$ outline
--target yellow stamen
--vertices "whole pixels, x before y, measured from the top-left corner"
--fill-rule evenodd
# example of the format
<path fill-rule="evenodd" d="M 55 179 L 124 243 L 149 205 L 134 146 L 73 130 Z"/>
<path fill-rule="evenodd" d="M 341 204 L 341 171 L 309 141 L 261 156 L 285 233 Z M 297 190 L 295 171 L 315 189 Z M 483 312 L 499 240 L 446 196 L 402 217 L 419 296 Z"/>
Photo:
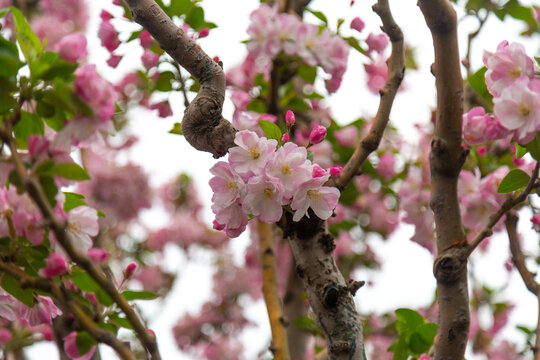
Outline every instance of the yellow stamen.
<path fill-rule="evenodd" d="M 251 157 L 255 159 L 258 159 L 260 155 L 260 154 L 259 150 L 254 146 L 250 146 L 252 147 L 249 147 L 248 152 Z"/>
<path fill-rule="evenodd" d="M 264 189 L 264 194 L 267 198 L 271 199 L 272 197 L 272 193 L 271 189 L 267 188 Z"/>
<path fill-rule="evenodd" d="M 531 112 L 529 107 L 526 105 L 522 103 L 520 103 L 519 106 L 519 113 L 523 116 L 528 116 L 530 113 Z"/>

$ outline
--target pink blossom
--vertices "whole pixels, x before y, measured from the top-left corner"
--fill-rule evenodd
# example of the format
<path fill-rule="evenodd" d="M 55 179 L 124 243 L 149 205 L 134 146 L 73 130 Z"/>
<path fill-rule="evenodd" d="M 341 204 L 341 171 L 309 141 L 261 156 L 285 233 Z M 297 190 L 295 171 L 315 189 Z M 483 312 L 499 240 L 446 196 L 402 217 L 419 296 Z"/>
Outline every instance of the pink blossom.
<path fill-rule="evenodd" d="M 0 328 L 0 346 L 5 347 L 5 345 L 11 341 L 12 339 L 12 335 L 10 331 L 4 328 Z"/>
<path fill-rule="evenodd" d="M 207 28 L 203 28 L 198 31 L 198 38 L 204 38 L 208 36 L 210 31 L 210 29 L 206 27 Z"/>
<path fill-rule="evenodd" d="M 422 355 L 417 359 L 420 360 L 431 360 L 431 358 L 427 355 L 424 354 Z"/>
<path fill-rule="evenodd" d="M 358 128 L 353 125 L 349 125 L 339 130 L 334 131 L 333 135 L 336 139 L 339 145 L 343 147 L 355 147 L 357 142 L 358 134 Z"/>
<path fill-rule="evenodd" d="M 484 108 L 479 106 L 473 108 L 463 115 L 463 135 L 466 141 L 470 144 L 479 144 L 489 140 L 497 140 L 509 135 L 508 130 L 501 126 L 499 122 L 493 120 L 487 113 L 486 115 Z"/>
<path fill-rule="evenodd" d="M 368 46 L 368 53 L 372 52 L 374 51 L 378 53 L 382 53 L 384 51 L 388 44 L 388 36 L 384 33 L 379 34 L 369 33 L 368 38 L 367 37 L 366 42 Z"/>
<path fill-rule="evenodd" d="M 74 331 L 69 334 L 63 338 L 64 344 L 64 351 L 71 359 L 76 360 L 90 360 L 92 357 L 96 349 L 96 346 L 92 346 L 89 351 L 85 354 L 80 354 L 76 343 L 77 333 Z"/>
<path fill-rule="evenodd" d="M 159 55 L 148 49 L 145 49 L 142 56 L 141 55 L 141 60 L 144 66 L 147 70 L 149 70 L 159 64 Z"/>
<path fill-rule="evenodd" d="M 144 266 L 133 276 L 133 280 L 138 281 L 142 286 L 144 290 L 148 291 L 157 292 L 163 289 L 166 289 L 169 285 L 171 281 L 171 275 L 164 272 L 159 265 L 154 265 L 150 266 Z"/>
<path fill-rule="evenodd" d="M 338 258 L 344 256 L 349 256 L 355 254 L 354 247 L 354 241 L 349 231 L 340 231 L 335 243 L 336 246 L 334 252 L 335 257 Z"/>
<path fill-rule="evenodd" d="M 62 314 L 62 312 L 53 302 L 49 297 L 38 295 L 35 300 L 34 307 L 29 307 L 19 302 L 19 314 L 22 321 L 30 325 L 30 326 L 34 326 L 43 324 L 52 325 L 52 319 Z"/>
<path fill-rule="evenodd" d="M 281 141 L 282 143 L 286 143 L 289 142 L 290 138 L 290 137 L 289 133 L 284 133 L 282 136 Z"/>
<path fill-rule="evenodd" d="M 61 57 L 67 61 L 76 61 L 86 56 L 87 52 L 86 46 L 87 44 L 86 38 L 83 34 L 79 33 L 75 33 L 64 36 L 60 42 L 56 44 L 55 48 Z"/>
<path fill-rule="evenodd" d="M 124 271 L 125 275 L 126 278 L 130 278 L 134 273 L 137 268 L 137 264 L 134 262 L 130 262 L 126 267 Z"/>
<path fill-rule="evenodd" d="M 139 38 L 140 42 L 142 47 L 146 49 L 150 48 L 155 42 L 150 34 L 145 30 L 144 30 L 140 33 Z"/>
<path fill-rule="evenodd" d="M 377 94 L 385 86 L 387 75 L 388 68 L 386 63 L 383 57 L 381 55 L 375 59 L 373 63 L 364 65 L 365 70 L 368 77 L 367 85 L 369 89 L 372 93 Z"/>
<path fill-rule="evenodd" d="M 525 77 L 521 77 L 509 86 L 503 89 L 500 96 L 493 99 L 494 105 L 494 113 L 501 125 L 510 130 L 514 130 L 514 139 L 521 144 L 525 144 L 532 140 L 540 128 L 540 81 L 534 80 L 530 80 Z"/>
<path fill-rule="evenodd" d="M 338 189 L 334 187 L 321 186 L 328 180 L 328 175 L 324 176 L 318 177 L 303 183 L 296 192 L 291 203 L 291 208 L 296 211 L 293 217 L 293 221 L 299 221 L 305 214 L 308 218 L 308 208 L 311 208 L 320 219 L 325 220 L 330 217 L 339 200 L 340 193 Z"/>
<path fill-rule="evenodd" d="M 317 164 L 313 164 L 312 177 L 315 178 L 322 177 L 327 175 L 327 172 Z"/>
<path fill-rule="evenodd" d="M 385 152 L 385 153 L 381 155 L 379 159 L 379 163 L 377 167 L 377 170 L 379 174 L 384 180 L 388 181 L 393 177 L 395 173 L 394 166 L 395 160 L 394 155 L 390 152 Z"/>
<path fill-rule="evenodd" d="M 112 85 L 97 74 L 95 65 L 85 65 L 85 66 L 78 68 L 75 73 L 76 77 L 74 81 L 74 86 L 76 94 L 86 103 L 91 107 L 97 117 L 102 121 L 108 121 L 115 111 L 115 102 L 117 98 L 117 95 Z"/>
<path fill-rule="evenodd" d="M 229 149 L 229 162 L 232 167 L 245 181 L 249 176 L 257 174 L 265 167 L 267 162 L 273 157 L 277 145 L 277 141 L 273 139 L 268 140 L 264 137 L 260 138 L 254 131 L 244 130 L 237 133 L 234 141 L 237 146 Z"/>
<path fill-rule="evenodd" d="M 326 128 L 323 126 L 316 124 L 313 128 L 309 136 L 309 140 L 310 144 L 318 144 L 322 142 L 325 139 L 326 135 Z"/>
<path fill-rule="evenodd" d="M 50 278 L 64 274 L 68 271 L 68 264 L 66 258 L 62 254 L 56 253 L 51 253 L 47 258 L 46 263 L 46 267 L 41 269 L 39 272 L 40 275 L 45 277 Z"/>
<path fill-rule="evenodd" d="M 531 221 L 533 225 L 533 229 L 540 231 L 540 213 L 538 213 L 532 216 Z"/>
<path fill-rule="evenodd" d="M 343 169 L 343 167 L 341 166 L 332 166 L 331 168 L 330 166 L 329 172 L 331 177 L 338 177 Z"/>
<path fill-rule="evenodd" d="M 88 20 L 88 10 L 87 3 L 83 0 L 41 0 L 38 5 L 46 17 L 54 17 L 55 19 L 52 25 L 56 26 L 58 28 L 62 27 L 64 28 L 69 27 L 83 32 L 86 28 L 86 24 Z"/>
<path fill-rule="evenodd" d="M 17 312 L 16 310 L 20 303 L 13 297 L 5 292 L 1 288 L 0 293 L 0 318 L 3 318 L 13 323 L 17 318 Z"/>
<path fill-rule="evenodd" d="M 98 32 L 98 37 L 100 38 L 102 46 L 104 46 L 109 52 L 113 52 L 120 44 L 118 37 L 118 33 L 114 27 L 109 20 L 102 17 L 102 20 L 99 27 Z"/>
<path fill-rule="evenodd" d="M 502 41 L 498 46 L 495 54 L 484 50 L 483 61 L 488 70 L 485 72 L 486 83 L 490 92 L 496 96 L 498 95 L 512 83 L 520 77 L 524 77 L 532 79 L 534 75 L 534 64 L 532 59 L 528 57 L 522 44 L 518 43 L 513 43 L 509 44 L 508 41 Z"/>
<path fill-rule="evenodd" d="M 277 35 L 284 52 L 288 55 L 292 55 L 296 53 L 298 45 L 295 41 L 295 37 L 296 37 L 302 23 L 297 16 L 289 14 L 282 13 L 278 15 L 276 27 Z"/>
<path fill-rule="evenodd" d="M 266 223 L 272 223 L 276 222 L 281 218 L 283 210 L 282 207 L 287 202 L 284 198 L 284 192 L 283 187 L 279 179 L 275 178 L 260 175 L 249 178 L 247 188 L 247 192 L 242 205 L 245 212 L 254 216 L 258 216 L 260 220 Z"/>
<path fill-rule="evenodd" d="M 272 58 L 278 54 L 280 50 L 280 45 L 276 23 L 278 11 L 277 6 L 271 7 L 262 2 L 258 9 L 253 11 L 250 16 L 250 24 L 247 30 L 250 40 L 247 44 L 247 47 L 250 54 L 255 57 L 262 55 Z"/>
<path fill-rule="evenodd" d="M 360 32 L 364 29 L 365 25 L 363 21 L 358 17 L 355 17 L 351 22 L 350 27 L 355 30 L 359 32 Z"/>
<path fill-rule="evenodd" d="M 106 62 L 111 68 L 116 68 L 123 57 L 118 55 L 111 54 L 109 58 Z"/>
<path fill-rule="evenodd" d="M 287 127 L 290 128 L 294 125 L 295 121 L 295 117 L 294 113 L 290 110 L 287 110 L 285 118 Z"/>
<path fill-rule="evenodd" d="M 293 143 L 287 143 L 276 151 L 275 155 L 272 160 L 270 160 L 266 167 L 266 175 L 279 179 L 283 188 L 283 196 L 288 199 L 292 197 L 300 185 L 307 180 L 311 179 L 312 167 L 311 163 L 307 159 L 307 152 L 304 147 L 300 147 Z"/>
<path fill-rule="evenodd" d="M 247 105 L 252 101 L 251 96 L 246 92 L 239 90 L 235 90 L 237 91 L 232 91 L 231 96 L 231 100 L 235 106 L 236 110 L 242 111 L 242 112 L 246 110 Z"/>
<path fill-rule="evenodd" d="M 244 182 L 236 172 L 232 169 L 228 163 L 221 161 L 213 166 L 210 171 L 214 176 L 209 183 L 214 193 L 212 198 L 212 202 L 220 206 L 225 207 L 229 206 L 242 196 L 245 192 L 246 187 Z"/>
<path fill-rule="evenodd" d="M 173 115 L 172 110 L 170 106 L 169 100 L 165 100 L 160 102 L 156 103 L 150 105 L 149 108 L 153 110 L 158 110 L 158 116 L 162 118 L 165 118 Z"/>
<path fill-rule="evenodd" d="M 67 226 L 66 231 L 71 238 L 75 247 L 80 251 L 86 253 L 93 245 L 92 237 L 98 235 L 99 227 L 97 219 L 97 211 L 94 209 L 87 206 L 81 206 L 71 210 L 67 215 Z"/>
<path fill-rule="evenodd" d="M 233 238 L 237 237 L 245 230 L 248 223 L 248 219 L 247 215 L 243 211 L 242 205 L 238 199 L 237 201 L 230 205 L 226 207 L 222 207 L 216 204 L 211 205 L 212 210 L 216 216 L 215 220 L 219 227 L 224 227 L 226 233 L 229 237 Z"/>
<path fill-rule="evenodd" d="M 106 262 L 108 258 L 108 251 L 102 248 L 92 248 L 87 251 L 87 255 L 91 258 L 91 260 L 97 264 L 100 264 Z"/>

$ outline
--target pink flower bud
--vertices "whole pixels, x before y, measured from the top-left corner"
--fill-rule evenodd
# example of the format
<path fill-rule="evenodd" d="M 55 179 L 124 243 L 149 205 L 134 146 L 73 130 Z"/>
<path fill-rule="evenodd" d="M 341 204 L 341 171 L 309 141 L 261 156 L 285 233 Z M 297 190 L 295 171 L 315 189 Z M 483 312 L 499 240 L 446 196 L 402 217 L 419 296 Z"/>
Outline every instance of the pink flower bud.
<path fill-rule="evenodd" d="M 112 68 L 116 68 L 121 60 L 122 60 L 122 56 L 118 56 L 118 55 L 111 54 L 110 58 L 106 61 L 108 65 Z"/>
<path fill-rule="evenodd" d="M 51 253 L 47 258 L 46 263 L 46 267 L 40 270 L 39 274 L 45 277 L 50 278 L 61 275 L 67 272 L 68 266 L 66 258 L 62 255 L 58 253 Z"/>
<path fill-rule="evenodd" d="M 319 166 L 318 164 L 314 164 L 312 173 L 312 177 L 315 178 L 321 177 L 326 175 L 326 171 Z"/>
<path fill-rule="evenodd" d="M 218 223 L 217 220 L 214 220 L 213 223 L 213 229 L 218 230 L 216 231 L 220 231 L 224 229 L 225 229 L 225 225 L 223 224 Z"/>
<path fill-rule="evenodd" d="M 80 33 L 74 33 L 65 36 L 56 44 L 55 49 L 64 60 L 72 62 L 80 59 L 85 56 L 87 52 L 86 48 L 87 44 L 87 41 L 84 35 Z"/>
<path fill-rule="evenodd" d="M 99 248 L 93 248 L 89 250 L 88 249 L 87 255 L 90 257 L 92 261 L 98 264 L 102 263 L 107 261 L 108 255 L 107 251 L 105 249 Z"/>
<path fill-rule="evenodd" d="M 113 15 L 109 12 L 103 9 L 104 10 L 101 10 L 100 16 L 101 20 L 105 21 L 109 20 L 113 18 Z"/>
<path fill-rule="evenodd" d="M 213 61 L 217 63 L 218 65 L 220 61 L 220 60 L 219 56 L 214 56 L 213 59 Z"/>
<path fill-rule="evenodd" d="M 359 32 L 360 32 L 364 29 L 365 25 L 365 24 L 359 17 L 355 17 L 351 22 L 351 23 L 350 27 L 355 30 Z"/>
<path fill-rule="evenodd" d="M 95 306 L 97 306 L 98 302 L 97 303 L 97 298 L 95 294 L 96 293 L 87 293 L 86 296 L 89 301 Z"/>
<path fill-rule="evenodd" d="M 169 100 L 165 100 L 160 102 L 149 105 L 149 109 L 156 110 L 158 110 L 158 116 L 164 118 L 168 117 L 173 115 L 172 110 L 168 101 Z"/>
<path fill-rule="evenodd" d="M 388 36 L 384 33 L 378 34 L 370 33 L 367 39 L 366 38 L 366 42 L 368 46 L 368 53 L 374 51 L 381 53 L 384 51 L 388 44 Z"/>
<path fill-rule="evenodd" d="M 137 264 L 133 262 L 131 263 L 130 263 L 126 266 L 125 273 L 126 278 L 128 278 L 132 276 L 135 271 L 137 267 Z"/>
<path fill-rule="evenodd" d="M 343 167 L 341 166 L 331 166 L 329 170 L 331 178 L 332 177 L 338 177 L 343 169 Z"/>
<path fill-rule="evenodd" d="M 290 128 L 294 125 L 295 121 L 295 117 L 294 113 L 290 110 L 289 109 L 286 113 L 286 124 L 288 128 Z"/>
<path fill-rule="evenodd" d="M 122 0 L 113 0 L 113 4 L 118 6 L 122 6 Z"/>
<path fill-rule="evenodd" d="M 315 125 L 315 126 L 312 130 L 309 136 L 309 141 L 312 145 L 321 143 L 325 138 L 326 134 L 326 128 L 323 126 L 319 125 Z"/>
<path fill-rule="evenodd" d="M 289 133 L 284 133 L 281 140 L 282 143 L 286 143 L 290 140 L 290 136 Z"/>
<path fill-rule="evenodd" d="M 199 38 L 204 38 L 208 36 L 209 34 L 210 29 L 208 28 L 204 28 L 200 30 L 199 29 L 198 36 L 199 34 Z"/>
<path fill-rule="evenodd" d="M 146 49 L 150 48 L 153 44 L 153 40 L 150 34 L 145 30 L 144 30 L 140 33 L 139 38 L 140 42 L 142 47 Z"/>
<path fill-rule="evenodd" d="M 12 335 L 10 331 L 4 328 L 0 328 L 0 345 L 4 346 L 6 344 L 12 340 Z"/>
<path fill-rule="evenodd" d="M 533 225 L 533 229 L 540 230 L 540 213 L 536 213 L 531 219 L 531 221 Z"/>
<path fill-rule="evenodd" d="M 146 49 L 141 57 L 141 60 L 145 68 L 148 70 L 158 65 L 159 63 L 159 55 L 147 49 Z"/>
<path fill-rule="evenodd" d="M 52 341 L 54 340 L 53 333 L 52 329 L 49 326 L 42 328 L 41 332 L 43 336 L 44 340 L 48 341 Z"/>
<path fill-rule="evenodd" d="M 155 337 L 156 336 L 154 331 L 151 329 L 146 329 L 146 331 L 147 331 Z"/>

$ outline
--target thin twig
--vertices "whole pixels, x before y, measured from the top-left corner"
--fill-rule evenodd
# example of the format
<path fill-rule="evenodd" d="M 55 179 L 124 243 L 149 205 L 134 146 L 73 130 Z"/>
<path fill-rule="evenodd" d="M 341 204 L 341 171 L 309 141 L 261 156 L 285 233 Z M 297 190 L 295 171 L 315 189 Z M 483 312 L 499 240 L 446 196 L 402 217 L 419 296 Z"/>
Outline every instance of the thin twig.
<path fill-rule="evenodd" d="M 536 330 L 536 336 L 535 345 L 533 349 L 534 357 L 535 360 L 540 360 L 540 284 L 534 280 L 535 275 L 527 269 L 525 262 L 525 258 L 522 250 L 520 244 L 517 231 L 517 227 L 518 217 L 513 213 L 511 212 L 507 214 L 505 222 L 506 227 L 509 239 L 510 250 L 512 255 L 512 260 L 528 290 L 534 294 L 537 298 L 539 312 Z"/>
<path fill-rule="evenodd" d="M 136 360 L 134 355 L 126 344 L 118 339 L 112 332 L 102 329 L 84 312 L 78 304 L 67 296 L 67 291 L 63 291 L 53 280 L 39 277 L 34 277 L 27 274 L 18 268 L 10 264 L 0 260 L 0 271 L 14 278 L 20 283 L 22 288 L 30 288 L 47 292 L 52 294 L 54 298 L 59 302 L 64 311 L 72 313 L 78 324 L 86 331 L 98 342 L 107 344 L 115 350 L 120 358 L 124 360 Z"/>
<path fill-rule="evenodd" d="M 91 259 L 85 254 L 79 252 L 75 247 L 72 240 L 66 231 L 66 223 L 58 219 L 55 214 L 45 195 L 41 186 L 35 178 L 29 177 L 17 149 L 15 139 L 11 138 L 8 143 L 12 156 L 13 163 L 17 174 L 21 182 L 30 196 L 34 201 L 40 210 L 46 222 L 49 224 L 55 235 L 57 240 L 73 261 L 87 272 L 110 297 L 125 314 L 127 320 L 131 323 L 138 338 L 154 360 L 161 359 L 156 341 L 155 336 L 148 331 L 134 310 L 123 296 L 119 293 L 114 284 L 99 268 L 95 266 Z"/>
<path fill-rule="evenodd" d="M 259 252 L 261 260 L 263 280 L 262 285 L 263 294 L 270 322 L 272 337 L 272 343 L 270 348 L 276 360 L 289 360 L 290 358 L 282 306 L 278 292 L 276 272 L 277 267 L 276 262 L 274 246 L 274 240 L 271 225 L 258 220 L 257 224 L 259 240 Z"/>
<path fill-rule="evenodd" d="M 490 236 L 493 232 L 493 228 L 504 215 L 513 208 L 525 200 L 532 190 L 539 175 L 540 163 L 537 162 L 530 179 L 525 189 L 515 198 L 510 197 L 505 200 L 498 211 L 494 214 L 490 216 L 488 224 L 486 225 L 468 246 L 466 253 L 468 257 L 484 239 Z"/>
<path fill-rule="evenodd" d="M 403 79 L 405 70 L 403 33 L 393 18 L 387 0 L 380 0 L 373 6 L 373 10 L 380 17 L 383 24 L 382 29 L 390 38 L 392 46 L 392 51 L 391 55 L 387 61 L 388 67 L 388 75 L 386 83 L 384 87 L 380 92 L 380 101 L 378 110 L 375 119 L 369 132 L 358 144 L 353 154 L 344 166 L 340 175 L 335 181 L 335 186 L 341 190 L 345 189 L 355 175 L 357 175 L 360 168 L 371 152 L 375 151 L 379 145 L 388 122 L 393 102 L 399 87 Z"/>

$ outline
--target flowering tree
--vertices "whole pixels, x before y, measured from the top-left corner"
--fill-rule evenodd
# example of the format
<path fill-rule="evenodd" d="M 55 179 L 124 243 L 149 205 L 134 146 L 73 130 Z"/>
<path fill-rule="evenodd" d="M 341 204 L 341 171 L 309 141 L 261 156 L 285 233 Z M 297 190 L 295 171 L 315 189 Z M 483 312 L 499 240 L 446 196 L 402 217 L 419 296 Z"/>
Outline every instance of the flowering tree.
<path fill-rule="evenodd" d="M 132 54 L 121 49 L 128 42 L 142 49 L 141 66 L 114 84 L 102 78 L 87 56 L 86 5 L 82 0 L 0 1 L 0 140 L 0 340 L 5 358 L 24 359 L 24 348 L 40 341 L 55 341 L 62 359 L 99 359 L 99 342 L 110 346 L 121 359 L 161 358 L 155 335 L 135 302 L 167 297 L 177 277 L 160 266 L 167 247 L 176 246 L 187 254 L 200 246 L 211 251 L 215 268 L 212 298 L 201 306 L 199 314 L 185 314 L 172 330 L 179 349 L 198 359 L 243 359 L 238 334 L 253 325 L 245 315 L 243 298 L 264 299 L 271 329 L 268 351 L 260 358 L 291 359 L 463 359 L 466 350 L 495 359 L 540 358 L 540 328 L 521 327 L 526 344 L 517 345 L 499 336 L 514 306 L 467 271 L 472 252 L 482 255 L 493 233 L 506 233 L 510 249 L 506 270 L 518 272 L 528 290 L 540 300 L 540 286 L 528 259 L 537 256 L 524 252 L 517 226 L 519 217 L 533 228 L 522 236 L 538 237 L 540 218 L 538 204 L 540 145 L 540 84 L 537 64 L 522 44 L 502 39 L 497 49 L 485 49 L 480 70 L 472 67 L 471 46 L 489 18 L 514 18 L 527 26 L 521 36 L 539 36 L 540 9 L 525 6 L 519 2 L 424 0 L 417 2 L 432 36 L 435 56 L 431 70 L 436 79 L 437 107 L 428 125 L 418 125 L 418 142 L 411 144 L 389 122 L 394 99 L 411 84 L 402 84 L 407 72 L 415 70 L 414 52 L 405 44 L 407 35 L 395 21 L 387 0 L 372 5 L 382 24 L 382 32 L 368 32 L 359 16 L 345 29 L 343 18 L 333 27 L 323 12 L 311 9 L 309 0 L 263 1 L 249 18 L 246 58 L 233 67 L 207 55 L 196 41 L 218 31 L 196 0 L 114 0 L 115 12 L 101 10 L 98 37 L 110 55 L 106 64 L 113 69 Z M 145 107 L 160 117 L 172 116 L 171 104 L 159 94 L 180 92 L 185 108 L 183 119 L 169 133 L 181 135 L 196 149 L 222 159 L 211 166 L 213 229 L 204 221 L 196 187 L 187 173 L 153 189 L 143 168 L 123 159 L 138 138 L 129 133 L 130 109 Z M 353 275 L 358 268 L 379 269 L 381 256 L 370 248 L 369 237 L 389 238 L 402 222 L 414 225 L 413 241 L 432 253 L 438 300 L 420 309 L 400 308 L 389 314 L 363 314 L 352 299 L 365 283 Z M 341 126 L 333 119 L 324 98 L 338 90 L 345 75 L 350 50 L 362 54 L 368 89 L 381 97 L 376 115 Z M 465 57 L 459 55 L 456 7 L 464 18 L 477 19 L 478 26 L 469 34 Z M 240 264 L 230 259 L 231 240 L 248 230 L 251 241 Z M 160 229 L 142 221 L 141 210 L 160 207 L 169 221 Z M 226 95 L 235 106 L 231 122 L 221 114 Z M 138 30 L 119 30 L 121 21 L 141 24 Z M 492 325 L 486 326 L 479 313 L 491 313 Z M 305 13 L 312 14 L 319 24 L 302 21 Z"/>

